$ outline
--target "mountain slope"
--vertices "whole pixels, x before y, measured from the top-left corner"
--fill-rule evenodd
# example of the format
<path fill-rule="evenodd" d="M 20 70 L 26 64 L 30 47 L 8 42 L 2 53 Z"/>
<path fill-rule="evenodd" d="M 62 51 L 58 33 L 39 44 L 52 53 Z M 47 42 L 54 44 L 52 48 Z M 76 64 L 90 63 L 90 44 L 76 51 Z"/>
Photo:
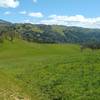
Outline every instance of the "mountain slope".
<path fill-rule="evenodd" d="M 86 42 L 96 41 L 100 42 L 100 29 L 90 29 L 86 28 L 74 27 L 61 26 L 57 25 L 40 25 L 24 24 L 19 24 L 21 25 L 16 24 L 16 30 L 20 33 L 21 33 L 22 38 L 25 40 L 34 42 L 35 40 L 35 42 L 50 43 L 85 43 L 83 42 L 87 43 Z"/>
<path fill-rule="evenodd" d="M 93 29 L 77 27 L 72 27 L 57 25 L 46 25 L 38 24 L 38 25 L 27 23 L 24 24 L 18 23 L 13 24 L 6 21 L 1 20 L 0 29 L 1 34 L 1 38 L 5 36 L 6 38 L 8 35 L 8 38 L 14 38 L 19 37 L 24 40 L 31 42 L 48 43 L 78 43 L 76 44 L 91 42 L 100 42 L 100 29 Z"/>

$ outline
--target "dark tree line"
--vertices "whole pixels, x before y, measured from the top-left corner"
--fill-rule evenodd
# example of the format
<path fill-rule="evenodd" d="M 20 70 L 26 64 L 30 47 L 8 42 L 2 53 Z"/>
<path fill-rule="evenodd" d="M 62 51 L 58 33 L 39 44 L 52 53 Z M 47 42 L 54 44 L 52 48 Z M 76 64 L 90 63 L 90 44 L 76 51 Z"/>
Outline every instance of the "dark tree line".
<path fill-rule="evenodd" d="M 9 25 L 5 26 L 0 26 L 0 42 L 3 43 L 5 39 L 6 40 L 13 42 L 13 39 L 14 41 L 16 31 L 14 26 L 13 25 L 7 26 Z"/>
<path fill-rule="evenodd" d="M 81 47 L 80 48 L 82 52 L 83 50 L 88 48 L 92 50 L 95 50 L 100 49 L 100 42 L 90 42 L 82 44 L 81 43 Z"/>

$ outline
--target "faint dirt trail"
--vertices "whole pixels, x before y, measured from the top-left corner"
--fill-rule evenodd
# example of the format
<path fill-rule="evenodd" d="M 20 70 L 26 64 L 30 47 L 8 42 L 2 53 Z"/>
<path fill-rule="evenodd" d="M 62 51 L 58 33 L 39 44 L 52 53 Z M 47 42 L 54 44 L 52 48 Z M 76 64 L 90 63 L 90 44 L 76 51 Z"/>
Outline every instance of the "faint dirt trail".
<path fill-rule="evenodd" d="M 31 100 L 29 96 L 28 96 L 24 93 L 22 91 L 21 87 L 18 86 L 17 83 L 12 82 L 12 80 L 8 77 L 6 77 L 8 76 L 0 71 L 0 100 Z"/>
<path fill-rule="evenodd" d="M 22 95 L 19 93 L 13 90 L 13 91 L 7 89 L 3 89 L 1 90 L 0 91 L 0 100 L 31 100 L 28 96 L 24 95 Z"/>

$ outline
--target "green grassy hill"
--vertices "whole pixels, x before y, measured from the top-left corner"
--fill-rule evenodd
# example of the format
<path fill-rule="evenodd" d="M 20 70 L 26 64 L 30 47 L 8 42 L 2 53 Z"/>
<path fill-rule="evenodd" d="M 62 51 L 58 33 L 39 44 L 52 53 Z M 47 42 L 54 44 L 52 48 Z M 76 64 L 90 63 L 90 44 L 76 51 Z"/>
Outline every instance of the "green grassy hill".
<path fill-rule="evenodd" d="M 95 51 L 94 52 L 88 49 L 87 49 L 83 52 L 80 51 L 80 47 L 78 45 L 68 44 L 44 44 L 30 43 L 20 40 L 16 40 L 12 43 L 6 41 L 2 44 L 0 44 L 0 100 L 100 100 L 100 52 L 99 50 Z"/>

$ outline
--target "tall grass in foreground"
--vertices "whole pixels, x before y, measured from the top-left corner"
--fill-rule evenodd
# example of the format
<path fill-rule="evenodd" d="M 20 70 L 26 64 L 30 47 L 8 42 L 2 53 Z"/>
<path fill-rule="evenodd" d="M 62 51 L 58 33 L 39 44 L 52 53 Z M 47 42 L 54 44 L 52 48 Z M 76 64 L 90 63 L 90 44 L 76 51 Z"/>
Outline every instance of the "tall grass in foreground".
<path fill-rule="evenodd" d="M 27 100 L 99 100 L 100 98 L 100 52 L 99 50 L 92 52 L 92 51 L 88 49 L 84 50 L 84 52 L 80 52 L 80 48 L 78 45 L 66 44 L 44 44 L 28 43 L 24 41 L 18 40 L 17 40 L 12 43 L 6 41 L 2 44 L 0 44 L 0 100 L 15 100 L 16 98 L 20 100 L 22 99 Z"/>

